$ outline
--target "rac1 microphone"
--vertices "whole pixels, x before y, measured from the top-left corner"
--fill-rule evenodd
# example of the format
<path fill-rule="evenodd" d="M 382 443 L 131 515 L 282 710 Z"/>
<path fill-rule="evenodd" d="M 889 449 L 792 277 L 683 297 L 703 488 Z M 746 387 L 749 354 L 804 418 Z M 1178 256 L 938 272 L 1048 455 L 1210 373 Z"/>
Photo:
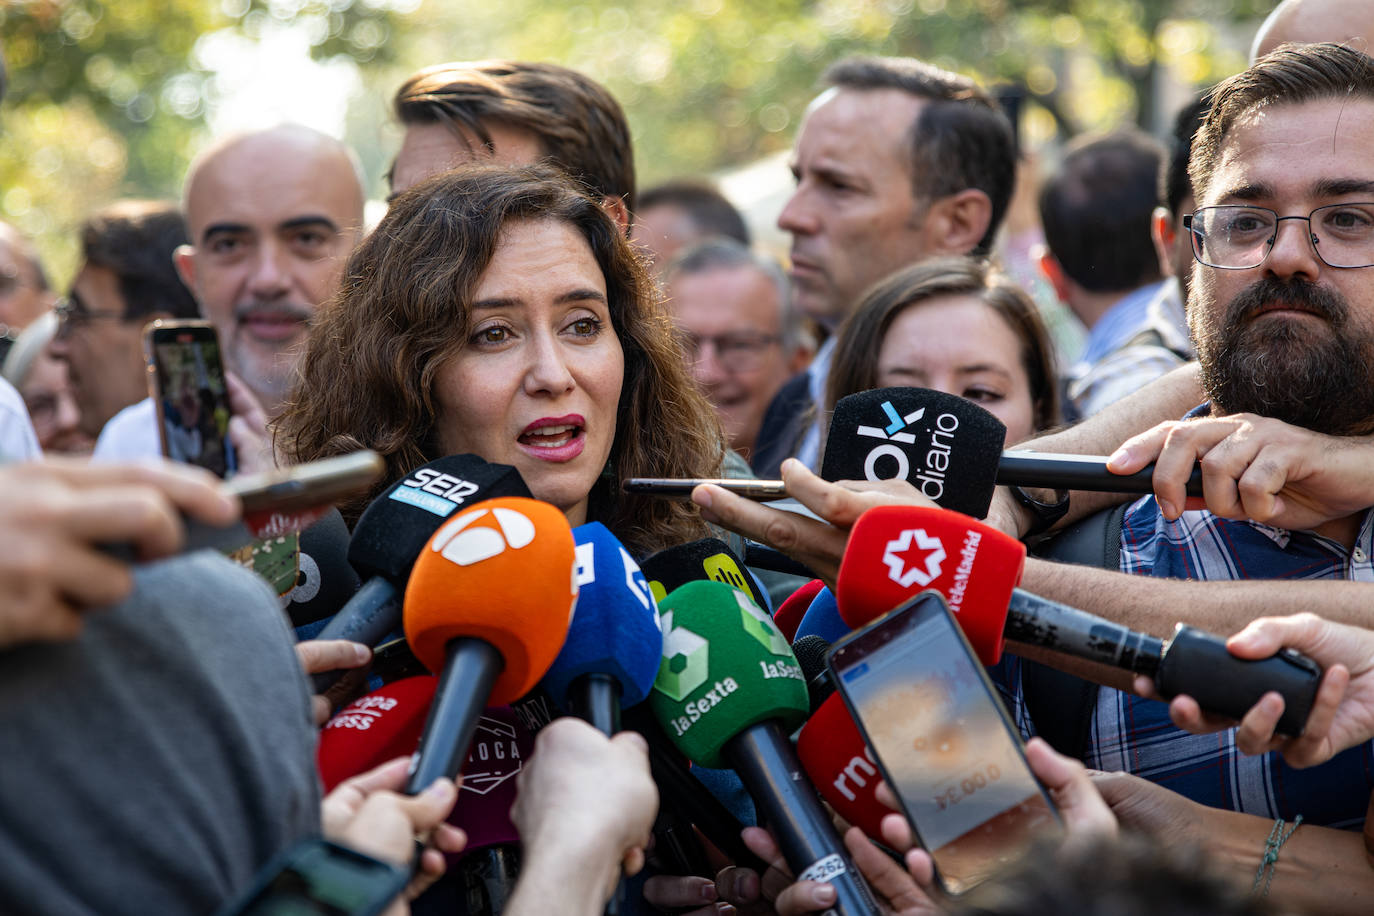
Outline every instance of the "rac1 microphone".
<path fill-rule="evenodd" d="M 457 775 L 483 706 L 508 704 L 534 687 L 556 657 L 566 636 L 577 595 L 574 540 L 564 514 L 547 503 L 521 498 L 502 498 L 481 502 L 442 525 L 419 554 L 406 589 L 403 618 L 406 636 L 416 657 L 433 672 L 443 672 L 407 782 L 406 793 L 415 795 L 440 777 Z"/>
<path fill-rule="evenodd" d="M 877 912 L 872 898 L 806 778 L 787 735 L 806 717 L 808 699 L 805 683 L 790 646 L 769 617 L 741 592 L 722 583 L 698 581 L 680 587 L 659 602 L 665 634 L 661 668 L 649 701 L 670 740 L 692 760 L 706 767 L 729 766 L 736 770 L 776 837 L 783 854 L 798 880 L 822 880 L 833 884 L 838 900 L 829 913 L 866 914 Z"/>
<path fill-rule="evenodd" d="M 710 580 L 724 583 L 745 592 L 758 607 L 766 609 L 770 607 L 767 599 L 739 559 L 724 542 L 716 538 L 705 538 L 693 542 L 664 549 L 647 558 L 641 565 L 655 599 L 660 602 L 666 594 L 689 582 L 701 580 Z"/>
<path fill-rule="evenodd" d="M 979 518 L 986 517 L 996 484 L 1144 494 L 1152 493 L 1153 464 L 1132 475 L 1116 475 L 1107 470 L 1105 457 L 1041 453 L 1014 450 L 1004 451 L 1005 427 L 993 415 L 973 402 L 942 392 L 916 388 L 884 388 L 850 395 L 838 401 L 830 424 L 821 476 L 828 480 L 866 480 L 905 479 L 940 506 Z M 1187 485 L 1188 496 L 1202 496 L 1200 468 L 1195 468 Z"/>
<path fill-rule="evenodd" d="M 1320 680 L 1321 668 L 1303 655 L 1286 649 L 1264 660 L 1240 660 L 1227 652 L 1223 638 L 1181 624 L 1167 641 L 1018 589 L 1024 562 L 1025 546 L 996 529 L 946 510 L 909 506 L 883 506 L 864 512 L 853 527 L 837 582 L 841 614 L 851 626 L 860 626 L 928 587 L 944 594 L 957 621 L 985 664 L 994 664 L 1001 656 L 1003 637 L 1153 678 L 1160 693 L 1168 698 L 1183 692 L 1193 697 L 1205 711 L 1239 719 L 1270 689 L 1284 696 L 1285 711 L 1278 730 L 1287 735 L 1301 735 Z"/>
<path fill-rule="evenodd" d="M 458 509 L 487 498 L 531 496 L 518 472 L 510 466 L 489 463 L 472 454 L 442 457 L 419 468 L 389 488 L 369 505 L 357 522 L 348 549 L 348 561 L 365 582 L 315 638 L 320 639 L 347 639 L 374 647 L 401 624 L 401 597 L 419 553 L 436 529 Z M 330 671 L 311 676 L 315 693 L 323 693 L 347 671 Z"/>
<path fill-rule="evenodd" d="M 657 607 L 643 573 L 623 545 L 601 523 L 591 522 L 572 529 L 576 547 L 578 596 L 577 611 L 562 648 L 541 683 L 556 704 L 610 735 L 620 730 L 620 708 L 634 706 L 646 698 L 656 676 L 662 649 L 662 635 Z"/>

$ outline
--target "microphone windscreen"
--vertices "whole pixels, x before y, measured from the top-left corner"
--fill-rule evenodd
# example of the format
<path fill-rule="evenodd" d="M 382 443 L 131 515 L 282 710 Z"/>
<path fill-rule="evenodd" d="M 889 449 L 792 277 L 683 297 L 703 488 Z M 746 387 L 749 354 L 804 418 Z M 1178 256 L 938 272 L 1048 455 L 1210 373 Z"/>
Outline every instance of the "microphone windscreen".
<path fill-rule="evenodd" d="M 814 711 L 833 693 L 835 689 L 826 660 L 831 644 L 820 636 L 808 635 L 793 642 L 792 648 L 808 687 L 809 701 L 809 708 Z"/>
<path fill-rule="evenodd" d="M 849 634 L 851 628 L 840 615 L 835 595 L 827 588 L 822 588 L 813 600 L 796 631 L 794 640 L 809 636 L 817 636 L 829 643 L 835 642 Z"/>
<path fill-rule="evenodd" d="M 774 612 L 774 621 L 787 639 L 795 641 L 797 629 L 816 594 L 825 586 L 821 579 L 813 579 L 796 590 L 782 602 Z"/>
<path fill-rule="evenodd" d="M 648 700 L 668 739 L 693 762 L 712 769 L 728 765 L 722 754 L 725 744 L 746 727 L 776 718 L 790 732 L 805 718 L 808 708 L 807 689 L 789 644 L 768 615 L 740 591 L 719 582 L 699 581 L 685 584 L 659 602 L 664 632 L 661 666 Z"/>
<path fill-rule="evenodd" d="M 348 550 L 348 560 L 363 578 L 383 577 L 399 587 L 404 586 L 418 555 L 438 527 L 457 510 L 486 499 L 501 497 L 530 497 L 530 492 L 517 471 L 511 466 L 489 463 L 475 455 L 465 454 L 439 458 L 415 470 L 393 485 L 370 504 L 357 521 Z"/>
<path fill-rule="evenodd" d="M 591 673 L 611 675 L 621 686 L 621 707 L 634 706 L 645 698 L 656 677 L 662 651 L 662 634 L 657 607 L 643 573 L 623 545 L 599 522 L 590 522 L 572 530 L 576 546 L 578 595 L 576 613 L 563 646 L 541 683 L 558 705 L 566 710 L 568 687 L 580 676 Z"/>
<path fill-rule="evenodd" d="M 483 501 L 449 520 L 435 532 L 418 557 L 405 592 L 403 618 L 406 637 L 417 658 L 433 673 L 444 669 L 447 643 L 458 638 L 481 639 L 497 649 L 505 664 L 492 689 L 489 706 L 512 702 L 535 686 L 559 652 L 566 636 L 577 596 L 574 541 L 566 517 L 550 504 L 530 499 L 508 497 Z"/>
<path fill-rule="evenodd" d="M 821 476 L 828 480 L 871 480 L 904 479 L 940 506 L 979 518 L 986 517 L 995 488 L 998 464 L 1005 440 L 1006 428 L 995 416 L 972 402 L 953 395 L 927 389 L 895 387 L 857 393 L 841 399 L 835 406 L 825 447 Z"/>
<path fill-rule="evenodd" d="M 299 627 L 334 615 L 360 587 L 359 577 L 347 560 L 350 541 L 348 527 L 337 509 L 331 509 L 301 532 L 297 582 L 295 588 L 288 594 L 286 610 L 293 627 Z"/>
<path fill-rule="evenodd" d="M 533 736 L 509 706 L 495 706 L 484 710 L 475 731 L 467 758 L 462 768 L 462 780 L 457 801 L 447 821 L 467 832 L 468 842 L 463 852 L 453 857 L 454 861 L 480 848 L 519 842 L 519 835 L 509 815 L 516 796 L 517 776 L 533 750 Z"/>
<path fill-rule="evenodd" d="M 437 684 L 436 677 L 424 675 L 394 681 L 371 693 L 358 698 L 338 711 L 321 730 L 317 752 L 317 762 L 323 786 L 326 793 L 343 781 L 397 757 L 412 754 L 416 749 Z"/>
<path fill-rule="evenodd" d="M 941 592 L 959 624 L 984 665 L 996 664 L 1001 655 L 1004 629 L 1012 590 L 1019 584 L 1025 560 L 1025 545 L 1000 531 L 965 516 L 943 509 L 896 505 L 875 507 L 863 513 L 853 525 L 837 580 L 840 616 L 855 629 L 886 613 L 927 588 Z"/>
<path fill-rule="evenodd" d="M 767 600 L 743 564 L 724 542 L 716 538 L 705 538 L 693 542 L 664 549 L 646 559 L 641 565 L 655 599 L 661 603 L 665 595 L 690 582 L 704 580 L 721 582 L 745 592 L 759 608 L 769 608 Z"/>
<path fill-rule="evenodd" d="M 797 743 L 798 755 L 810 780 L 826 801 L 839 815 L 872 838 L 881 839 L 880 823 L 883 817 L 892 811 L 876 798 L 876 788 L 882 777 L 867 746 L 839 695 L 832 693 L 817 709 L 801 730 Z"/>

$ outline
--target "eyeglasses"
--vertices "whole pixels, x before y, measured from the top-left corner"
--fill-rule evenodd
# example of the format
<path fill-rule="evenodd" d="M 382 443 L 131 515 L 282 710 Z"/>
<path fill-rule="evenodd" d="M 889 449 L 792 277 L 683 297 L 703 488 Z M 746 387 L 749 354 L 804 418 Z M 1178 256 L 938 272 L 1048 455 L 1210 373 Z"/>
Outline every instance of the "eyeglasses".
<path fill-rule="evenodd" d="M 679 331 L 679 337 L 685 359 L 689 365 L 694 364 L 702 358 L 704 346 L 710 344 L 720 365 L 730 371 L 747 371 L 757 368 L 761 363 L 765 352 L 781 340 L 780 335 L 767 335 L 744 332 L 705 336 Z"/>
<path fill-rule="evenodd" d="M 1374 266 L 1374 201 L 1331 205 L 1314 209 L 1308 216 L 1280 216 L 1274 211 L 1264 207 L 1236 206 L 1206 207 L 1184 216 L 1183 225 L 1190 235 L 1195 258 L 1202 264 L 1218 269 L 1247 269 L 1257 267 L 1265 261 L 1275 244 L 1280 223 L 1286 220 L 1306 220 L 1309 238 L 1318 257 L 1327 266 L 1335 268 L 1360 268 Z"/>
<path fill-rule="evenodd" d="M 88 310 L 78 302 L 69 298 L 61 300 L 56 306 L 57 326 L 54 337 L 61 339 L 66 338 L 76 329 L 97 320 L 121 320 L 125 317 L 122 313 L 110 310 L 98 311 Z"/>

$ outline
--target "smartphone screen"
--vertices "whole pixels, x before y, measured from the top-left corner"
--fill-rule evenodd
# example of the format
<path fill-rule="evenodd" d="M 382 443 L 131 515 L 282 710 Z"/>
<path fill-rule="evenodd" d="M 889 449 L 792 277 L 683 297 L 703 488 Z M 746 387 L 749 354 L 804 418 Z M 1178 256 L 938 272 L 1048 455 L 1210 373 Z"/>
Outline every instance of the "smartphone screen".
<path fill-rule="evenodd" d="M 951 894 L 962 893 L 1017 859 L 1034 839 L 1060 829 L 1059 814 L 1027 765 L 1020 740 L 976 656 L 939 594 L 930 590 L 846 638 L 833 648 L 829 661 L 839 689 L 922 846 L 932 855 L 942 887 Z"/>
<path fill-rule="evenodd" d="M 236 457 L 227 433 L 231 413 L 218 339 L 213 326 L 203 322 L 171 322 L 157 321 L 150 324 L 145 332 L 145 346 L 150 372 L 150 392 L 156 404 L 163 454 L 170 459 L 200 466 L 224 479 L 237 471 Z"/>

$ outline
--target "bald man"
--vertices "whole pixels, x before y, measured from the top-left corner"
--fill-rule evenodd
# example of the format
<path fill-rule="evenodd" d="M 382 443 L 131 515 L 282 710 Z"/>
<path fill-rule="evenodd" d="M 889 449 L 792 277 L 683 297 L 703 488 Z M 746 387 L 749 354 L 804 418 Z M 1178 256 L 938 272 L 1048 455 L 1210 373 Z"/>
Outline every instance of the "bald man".
<path fill-rule="evenodd" d="M 294 368 L 314 310 L 335 292 L 343 265 L 362 234 L 364 195 L 353 155 L 340 141 L 300 125 L 285 125 L 230 137 L 203 152 L 189 169 L 182 200 L 190 242 L 175 251 L 176 268 L 220 336 L 226 369 L 244 383 L 233 391 L 236 416 L 229 429 L 245 471 L 270 461 L 265 422 L 280 411 L 294 377 Z M 94 454 L 101 459 L 127 459 L 159 454 L 155 415 L 150 399 L 117 414 L 102 433 Z"/>
<path fill-rule="evenodd" d="M 1325 42 L 1348 43 L 1355 49 L 1367 54 L 1371 54 L 1371 44 L 1374 40 L 1374 4 L 1366 0 L 1284 0 L 1269 15 L 1256 34 L 1251 53 L 1251 63 L 1285 43 L 1308 43 Z"/>
<path fill-rule="evenodd" d="M 177 268 L 219 333 L 230 371 L 237 373 L 272 416 L 278 412 L 293 380 L 295 358 L 308 333 L 308 321 L 315 308 L 334 293 L 346 257 L 358 241 L 363 223 L 364 194 L 350 150 L 333 138 L 301 126 L 287 125 L 229 138 L 202 154 L 188 172 L 183 199 L 190 243 L 176 251 Z"/>

